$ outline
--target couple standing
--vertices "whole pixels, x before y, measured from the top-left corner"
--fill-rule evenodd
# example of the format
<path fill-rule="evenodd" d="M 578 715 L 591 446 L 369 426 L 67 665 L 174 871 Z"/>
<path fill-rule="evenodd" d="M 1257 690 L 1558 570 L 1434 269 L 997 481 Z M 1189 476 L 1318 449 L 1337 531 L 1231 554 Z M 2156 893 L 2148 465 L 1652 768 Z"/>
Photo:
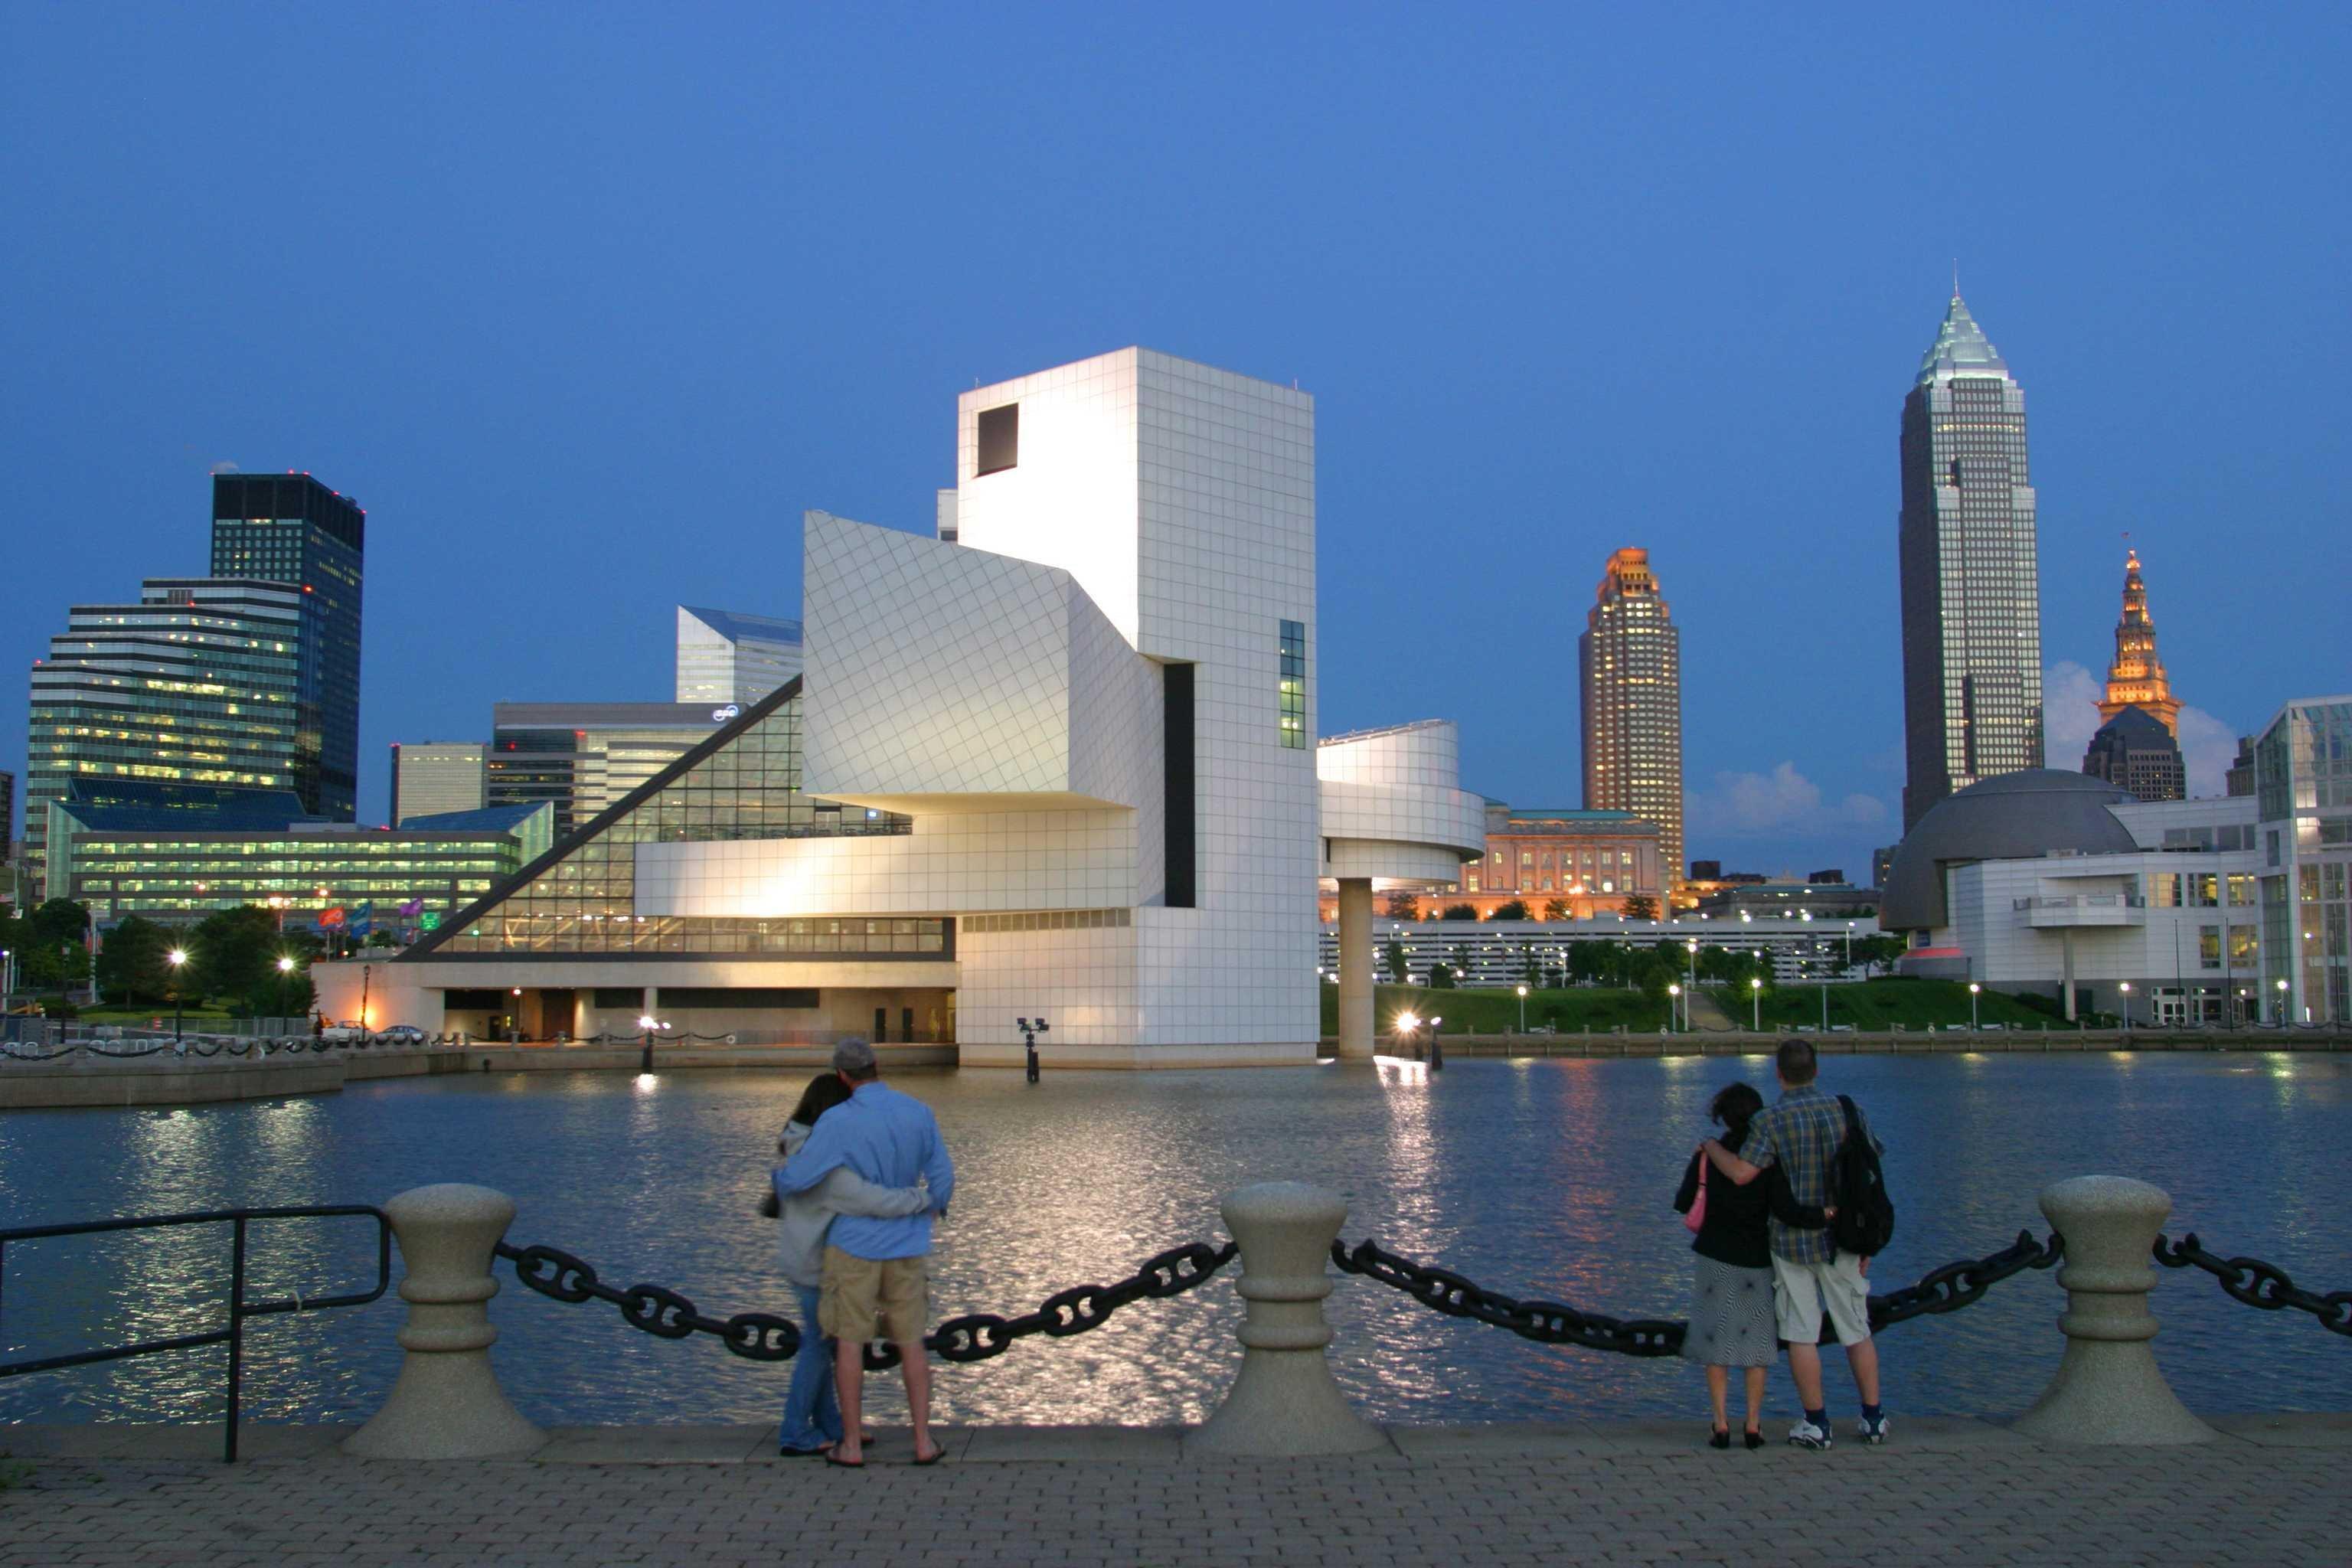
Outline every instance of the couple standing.
<path fill-rule="evenodd" d="M 901 1354 L 917 1465 L 936 1464 L 944 1454 L 929 1428 L 930 1370 L 923 1342 L 929 1314 L 926 1261 L 934 1215 L 944 1217 L 953 1192 L 954 1169 L 929 1107 L 881 1083 L 872 1045 L 853 1037 L 835 1046 L 832 1071 L 810 1083 L 778 1145 L 788 1160 L 772 1174 L 780 1218 L 779 1261 L 799 1297 L 803 1339 L 793 1370 L 778 1444 L 784 1456 L 821 1457 L 839 1468 L 863 1468 L 866 1435 L 861 1422 L 865 1345 L 877 1337 L 888 1340 Z"/>
<path fill-rule="evenodd" d="M 1780 1045 L 1775 1062 L 1781 1097 L 1769 1108 L 1752 1087 L 1737 1082 L 1717 1095 L 1710 1110 L 1725 1135 L 1703 1142 L 1676 1196 L 1675 1207 L 1687 1215 L 1704 1199 L 1696 1242 L 1694 1308 L 1682 1354 L 1706 1366 L 1713 1415 L 1712 1447 L 1729 1447 L 1727 1400 L 1729 1369 L 1744 1369 L 1747 1447 L 1763 1447 L 1759 1426 L 1767 1373 L 1784 1341 L 1804 1414 L 1788 1435 L 1791 1445 L 1817 1450 L 1832 1446 L 1818 1352 L 1824 1313 L 1847 1355 L 1862 1405 L 1858 1435 L 1867 1445 L 1882 1444 L 1888 1432 L 1880 1400 L 1877 1354 L 1868 1320 L 1869 1253 L 1840 1240 L 1874 1250 L 1893 1226 L 1875 1159 L 1882 1150 L 1857 1106 L 1816 1088 L 1817 1058 L 1810 1043 L 1794 1039 Z M 1846 1224 L 1832 1229 L 1843 1201 L 1853 1211 Z M 1841 1194 L 1841 1175 L 1865 1168 L 1852 1177 L 1856 1192 Z M 1841 1159 L 1851 1130 L 1861 1145 Z"/>

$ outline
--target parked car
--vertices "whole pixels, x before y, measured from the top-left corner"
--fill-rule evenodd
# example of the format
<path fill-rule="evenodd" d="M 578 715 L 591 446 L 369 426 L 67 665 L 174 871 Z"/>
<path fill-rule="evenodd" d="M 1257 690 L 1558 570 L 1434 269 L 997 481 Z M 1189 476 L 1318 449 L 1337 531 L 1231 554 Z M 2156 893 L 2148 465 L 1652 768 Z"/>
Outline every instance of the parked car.
<path fill-rule="evenodd" d="M 347 1045 L 364 1043 L 369 1037 L 369 1033 L 362 1025 L 355 1021 L 347 1020 L 327 1026 L 318 1037 L 322 1043 Z"/>
<path fill-rule="evenodd" d="M 427 1036 L 419 1026 L 397 1023 L 378 1032 L 375 1037 L 381 1043 L 392 1045 L 420 1046 L 426 1043 Z"/>

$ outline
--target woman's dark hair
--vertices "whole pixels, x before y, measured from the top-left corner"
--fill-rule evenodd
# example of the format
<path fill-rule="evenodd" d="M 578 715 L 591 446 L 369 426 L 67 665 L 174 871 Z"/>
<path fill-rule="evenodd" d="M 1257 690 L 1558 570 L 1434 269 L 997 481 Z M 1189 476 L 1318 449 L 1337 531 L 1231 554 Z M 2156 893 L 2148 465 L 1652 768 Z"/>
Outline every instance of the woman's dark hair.
<path fill-rule="evenodd" d="M 1743 1080 L 1727 1086 L 1716 1095 L 1710 1105 L 1710 1118 L 1727 1129 L 1727 1146 L 1736 1149 L 1743 1141 L 1752 1116 L 1762 1108 L 1764 1102 L 1759 1091 Z"/>
<path fill-rule="evenodd" d="M 851 1100 L 852 1092 L 836 1073 L 829 1071 L 812 1079 L 789 1119 L 812 1127 L 824 1112 Z"/>

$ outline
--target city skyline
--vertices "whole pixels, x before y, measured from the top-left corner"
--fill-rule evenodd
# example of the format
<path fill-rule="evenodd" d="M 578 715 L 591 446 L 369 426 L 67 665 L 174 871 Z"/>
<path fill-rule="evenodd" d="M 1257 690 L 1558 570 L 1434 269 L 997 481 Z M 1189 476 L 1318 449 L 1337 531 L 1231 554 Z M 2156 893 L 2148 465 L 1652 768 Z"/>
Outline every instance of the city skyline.
<path fill-rule="evenodd" d="M 1100 25 L 1025 60 L 965 23 L 887 42 L 843 18 L 764 23 L 734 42 L 719 80 L 748 83 L 793 53 L 835 61 L 841 84 L 803 83 L 806 114 L 703 90 L 710 37 L 562 38 L 544 71 L 541 29 L 492 19 L 458 51 L 355 17 L 271 25 L 236 11 L 107 35 L 119 80 L 184 130 L 166 144 L 110 123 L 60 140 L 88 23 L 62 13 L 21 21 L 22 89 L 5 110 L 34 227 L 24 275 L 48 307 L 5 328 L 28 376 L 7 428 L 26 517 L 105 516 L 109 549 L 37 525 L 11 547 L 39 620 L 152 574 L 205 570 L 175 535 L 214 464 L 317 470 L 366 497 L 376 518 L 362 753 L 410 738 L 485 736 L 492 702 L 663 698 L 676 604 L 796 613 L 798 511 L 814 504 L 923 533 L 954 459 L 908 384 L 963 384 L 1137 341 L 1315 392 L 1324 431 L 1325 594 L 1364 608 L 1319 629 L 1319 725 L 1328 733 L 1411 710 L 1459 718 L 1465 784 L 1502 799 L 1563 799 L 1580 772 L 1572 654 L 1548 630 L 1530 562 L 1580 610 L 1591 557 L 1638 538 L 1670 580 L 1684 637 L 1688 852 L 1766 872 L 1859 863 L 1896 835 L 1901 767 L 1887 388 L 1913 364 L 1956 250 L 1970 296 L 2034 385 L 2047 758 L 2078 767 L 2109 651 L 2116 545 L 2126 530 L 2159 567 L 2191 789 L 2216 787 L 2221 747 L 2343 658 L 2326 588 L 2348 571 L 2335 431 L 2309 397 L 2344 308 L 2329 278 L 2343 238 L 2338 26 L 2319 26 L 2294 49 L 2174 17 L 2118 28 L 1985 22 L 1979 78 L 1963 86 L 1916 69 L 1943 47 L 1927 23 L 1727 26 L 1700 39 L 1652 17 L 1608 23 L 1616 47 L 1675 62 L 1668 121 L 1541 26 L 1508 55 L 1370 17 L 1354 37 L 1278 24 L 1247 61 L 1152 24 Z M 1241 94 L 1302 95 L 1269 142 L 1223 124 L 1181 151 L 1137 127 L 1085 64 L 1097 47 L 1150 53 L 1174 114 Z M 2017 103 L 1971 149 L 2004 176 L 1958 220 L 1908 156 L 1854 128 L 1968 107 L 1990 89 Z M 240 253 L 216 174 L 303 203 L 359 242 L 330 269 Z M 975 113 L 1035 101 L 1086 134 L 1017 137 L 1005 155 L 1045 205 L 1002 204 L 939 158 Z M 287 139 L 279 117 L 200 92 L 247 60 L 347 92 L 360 111 Z M 654 187 L 720 243 L 687 251 L 605 219 L 621 192 Z M 1496 88 L 1417 134 L 1370 115 L 1362 95 L 1425 99 L 1484 74 Z M 390 110 L 419 82 L 471 110 L 421 131 Z M 792 244 L 809 212 L 841 211 L 862 239 L 847 248 Z M 868 90 L 907 109 L 878 136 L 847 130 Z M 2292 573 L 2197 570 L 2219 541 Z M 1273 244 L 1232 250 L 1204 237 L 1271 213 Z M 512 156 L 545 162 L 551 180 L 520 192 L 496 173 Z M 0 768 L 20 761 L 23 710 L 0 710 Z M 1763 82 L 1794 74 L 1827 90 L 1794 110 Z M 361 816 L 383 819 L 383 770 L 366 768 Z M 259 322 L 282 323 L 302 352 L 262 353 Z M 915 238 L 950 229 L 971 238 L 957 261 Z M 630 80 L 626 108 L 575 87 Z"/>

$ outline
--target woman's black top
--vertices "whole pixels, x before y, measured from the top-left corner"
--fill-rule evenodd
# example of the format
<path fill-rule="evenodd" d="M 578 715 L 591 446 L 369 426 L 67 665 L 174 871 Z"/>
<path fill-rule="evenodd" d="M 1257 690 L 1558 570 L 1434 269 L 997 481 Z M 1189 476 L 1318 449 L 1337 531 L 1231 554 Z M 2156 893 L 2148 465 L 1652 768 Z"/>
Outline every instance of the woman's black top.
<path fill-rule="evenodd" d="M 1718 1170 L 1703 1154 L 1687 1158 L 1673 1208 L 1685 1215 L 1697 1196 L 1697 1168 L 1704 1166 L 1708 1185 L 1706 1210 L 1692 1248 L 1701 1255 L 1732 1266 L 1759 1268 L 1769 1268 L 1768 1217 L 1777 1214 L 1783 1223 L 1801 1228 L 1821 1228 L 1825 1223 L 1821 1208 L 1797 1205 L 1783 1169 L 1777 1162 L 1744 1187 Z M 1722 1141 L 1736 1153 L 1745 1140 L 1745 1127 Z"/>

